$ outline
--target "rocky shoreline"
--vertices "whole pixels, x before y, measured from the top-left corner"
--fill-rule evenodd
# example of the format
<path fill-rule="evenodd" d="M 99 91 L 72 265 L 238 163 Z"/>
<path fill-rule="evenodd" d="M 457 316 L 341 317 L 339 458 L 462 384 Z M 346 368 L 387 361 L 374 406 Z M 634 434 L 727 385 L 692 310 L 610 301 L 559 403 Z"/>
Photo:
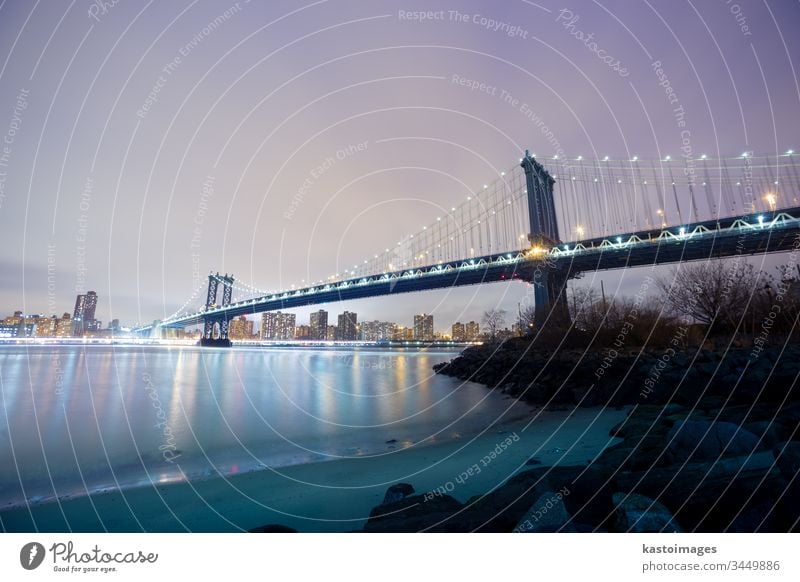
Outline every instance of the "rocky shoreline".
<path fill-rule="evenodd" d="M 609 435 L 623 439 L 580 466 L 536 466 L 536 459 L 491 491 L 462 502 L 443 492 L 415 491 L 412 483 L 399 483 L 390 487 L 382 503 L 372 510 L 363 532 L 800 532 L 800 439 L 800 346 L 795 344 L 758 350 L 740 347 L 722 350 L 696 348 L 605 351 L 571 349 L 556 351 L 535 350 L 525 339 L 472 347 L 453 360 L 437 366 L 435 372 L 482 384 L 535 406 L 560 410 L 594 406 L 630 407 L 624 420 L 612 428 Z"/>
<path fill-rule="evenodd" d="M 796 383 L 800 370 L 800 347 L 762 349 L 754 359 L 752 349 L 736 348 L 721 352 L 711 350 L 606 352 L 573 350 L 550 352 L 533 351 L 526 341 L 471 347 L 455 360 L 437 367 L 436 372 L 483 384 L 538 406 L 633 406 L 625 420 L 610 432 L 623 439 L 583 467 L 538 467 L 517 474 L 493 491 L 461 503 L 448 495 L 409 494 L 398 500 L 387 495 L 388 502 L 374 508 L 364 532 L 444 531 L 449 532 L 657 532 L 686 531 L 709 532 L 787 532 L 800 530 L 800 400 Z M 404 492 L 414 489 L 404 483 Z"/>
<path fill-rule="evenodd" d="M 771 444 L 730 422 L 692 414 L 685 408 L 672 407 L 665 416 L 663 407 L 638 407 L 615 432 L 625 440 L 601 453 L 592 463 L 582 467 L 543 467 L 521 472 L 490 493 L 470 499 L 464 504 L 447 495 L 417 494 L 380 505 L 373 510 L 364 532 L 657 532 L 693 531 L 700 532 L 797 532 L 800 515 L 800 490 L 796 477 L 800 463 L 800 442 L 792 441 Z M 794 405 L 785 412 L 800 418 L 800 406 Z"/>

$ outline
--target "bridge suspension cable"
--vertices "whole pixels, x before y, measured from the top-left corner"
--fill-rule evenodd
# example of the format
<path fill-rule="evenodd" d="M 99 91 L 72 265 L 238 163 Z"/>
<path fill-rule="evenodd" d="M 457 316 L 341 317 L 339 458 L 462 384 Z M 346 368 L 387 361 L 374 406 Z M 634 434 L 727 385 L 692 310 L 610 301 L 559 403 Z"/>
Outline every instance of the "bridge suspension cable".
<path fill-rule="evenodd" d="M 790 150 L 786 153 L 756 156 L 749 152 L 736 156 L 712 158 L 707 156 L 649 159 L 633 156 L 629 158 L 599 158 L 555 156 L 537 159 L 555 180 L 554 201 L 561 242 L 611 237 L 621 233 L 658 229 L 800 206 L 800 171 L 797 154 Z M 393 272 L 408 272 L 428 266 L 500 253 L 519 251 L 530 247 L 527 182 L 523 169 L 516 164 L 468 195 L 466 200 L 437 216 L 416 232 L 407 235 L 351 266 L 347 265 L 321 282 L 330 283 Z M 246 298 L 255 298 L 282 292 L 266 290 L 235 280 L 232 287 Z M 198 296 L 198 288 L 176 314 L 180 313 Z"/>

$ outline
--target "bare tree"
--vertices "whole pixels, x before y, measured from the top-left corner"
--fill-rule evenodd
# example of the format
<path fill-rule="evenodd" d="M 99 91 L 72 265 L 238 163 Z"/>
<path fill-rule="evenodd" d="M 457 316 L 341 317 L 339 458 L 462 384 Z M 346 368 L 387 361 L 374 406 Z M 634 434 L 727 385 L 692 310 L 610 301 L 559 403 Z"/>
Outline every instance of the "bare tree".
<path fill-rule="evenodd" d="M 528 334 L 533 332 L 536 328 L 535 324 L 536 320 L 535 316 L 536 312 L 534 305 L 528 305 L 521 309 L 519 315 L 519 321 L 520 329 L 523 334 Z"/>
<path fill-rule="evenodd" d="M 484 312 L 483 319 L 483 323 L 489 331 L 490 337 L 493 341 L 496 339 L 498 329 L 505 323 L 506 311 L 504 310 L 493 309 Z"/>
<path fill-rule="evenodd" d="M 736 259 L 731 261 L 717 260 L 683 265 L 672 270 L 670 278 L 659 278 L 658 284 L 664 293 L 668 307 L 676 314 L 717 329 L 734 330 L 743 322 L 751 301 L 760 301 L 760 294 L 765 283 L 763 273 L 756 271 L 751 264 Z"/>
<path fill-rule="evenodd" d="M 596 290 L 592 288 L 586 288 L 579 287 L 571 289 L 571 296 L 569 299 L 569 305 L 572 320 L 576 328 L 582 331 L 595 332 L 601 327 L 605 314 L 604 307 L 606 307 L 597 295 Z"/>

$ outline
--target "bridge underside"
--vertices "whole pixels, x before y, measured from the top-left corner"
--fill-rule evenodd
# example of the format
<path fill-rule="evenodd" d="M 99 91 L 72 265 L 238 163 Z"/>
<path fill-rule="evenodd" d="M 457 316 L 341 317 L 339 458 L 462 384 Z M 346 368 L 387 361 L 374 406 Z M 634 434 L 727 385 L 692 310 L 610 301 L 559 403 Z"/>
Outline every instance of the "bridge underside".
<path fill-rule="evenodd" d="M 795 219 L 781 225 L 769 226 L 776 216 L 783 214 L 800 217 L 800 207 L 777 212 L 761 214 L 763 226 L 737 228 L 735 224 L 743 219 L 735 218 L 718 221 L 708 221 L 691 225 L 686 228 L 687 235 L 659 239 L 652 243 L 608 245 L 600 248 L 602 238 L 581 242 L 585 245 L 594 245 L 598 252 L 576 253 L 572 257 L 565 255 L 555 260 L 561 268 L 566 269 L 573 275 L 581 272 L 667 264 L 730 257 L 738 255 L 752 255 L 793 250 L 800 241 L 800 221 Z M 663 231 L 655 230 L 624 234 L 618 237 L 626 241 L 635 236 L 644 240 L 656 240 Z M 707 228 L 709 232 L 692 236 L 691 231 Z M 751 222 L 758 223 L 757 219 L 750 218 Z"/>
<path fill-rule="evenodd" d="M 415 278 L 395 279 L 362 286 L 354 285 L 350 287 L 317 292 L 312 295 L 301 295 L 275 299 L 248 305 L 234 305 L 224 311 L 229 319 L 239 316 L 343 301 L 455 287 L 485 283 L 518 280 L 532 280 L 537 264 L 532 262 L 491 265 L 487 268 L 479 267 L 466 271 L 452 271 Z M 185 327 L 202 323 L 205 319 L 200 315 L 167 325 Z"/>
<path fill-rule="evenodd" d="M 163 327 L 187 327 L 209 321 L 229 320 L 238 316 L 350 300 L 503 281 L 520 280 L 533 283 L 537 302 L 537 321 L 543 321 L 553 307 L 563 307 L 565 282 L 583 272 L 655 265 L 793 250 L 800 245 L 800 208 L 792 208 L 758 216 L 701 222 L 680 227 L 622 234 L 610 241 L 606 239 L 591 239 L 553 249 L 535 248 L 517 252 L 491 255 L 468 260 L 424 267 L 409 271 L 309 288 L 232 304 L 209 312 L 200 312 L 162 323 Z"/>

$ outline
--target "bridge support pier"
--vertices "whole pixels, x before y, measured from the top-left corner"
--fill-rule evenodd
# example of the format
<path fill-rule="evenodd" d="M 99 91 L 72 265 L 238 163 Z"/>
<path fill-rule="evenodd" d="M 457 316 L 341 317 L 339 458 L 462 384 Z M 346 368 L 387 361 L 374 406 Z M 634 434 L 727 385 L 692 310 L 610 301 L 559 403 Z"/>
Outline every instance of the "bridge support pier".
<path fill-rule="evenodd" d="M 554 179 L 540 163 L 526 150 L 520 164 L 525 172 L 530 231 L 528 237 L 531 248 L 546 249 L 559 244 L 560 240 L 553 193 Z M 568 274 L 548 263 L 545 256 L 527 279 L 534 287 L 535 314 L 534 321 L 536 328 L 540 329 L 548 320 L 552 323 L 570 321 L 566 293 Z"/>
<path fill-rule="evenodd" d="M 232 343 L 228 336 L 229 322 L 226 312 L 219 314 L 211 314 L 203 319 L 203 333 L 199 342 L 201 347 L 219 347 L 224 348 L 231 347 Z M 206 306 L 206 311 L 218 307 L 216 303 L 217 299 L 219 284 L 222 283 L 222 307 L 230 305 L 232 301 L 232 287 L 235 277 L 227 275 L 221 276 L 217 273 L 208 275 L 208 288 Z"/>
<path fill-rule="evenodd" d="M 534 287 L 534 324 L 536 329 L 540 329 L 546 324 L 550 325 L 568 323 L 570 318 L 566 294 L 568 275 L 559 269 L 543 264 L 536 267 L 531 275 L 523 278 Z"/>

